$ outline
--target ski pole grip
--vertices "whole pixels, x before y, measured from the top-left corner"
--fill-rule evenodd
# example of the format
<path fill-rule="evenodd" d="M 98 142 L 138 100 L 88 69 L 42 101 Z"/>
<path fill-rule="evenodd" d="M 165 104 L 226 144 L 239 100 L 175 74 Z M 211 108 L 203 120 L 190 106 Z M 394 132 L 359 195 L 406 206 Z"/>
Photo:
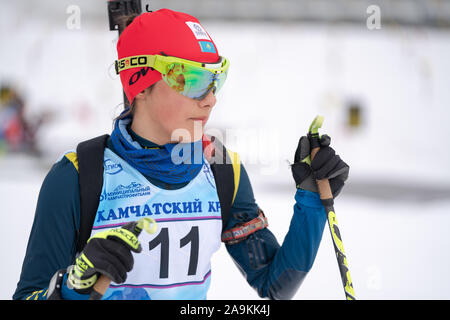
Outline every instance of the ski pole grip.
<path fill-rule="evenodd" d="M 105 275 L 101 275 L 100 277 L 94 285 L 93 291 L 91 292 L 89 300 L 99 300 L 102 298 L 106 291 L 109 287 L 111 280 L 110 278 Z"/>
<path fill-rule="evenodd" d="M 333 198 L 333 197 L 330 185 L 328 179 L 322 179 L 316 181 L 321 201 L 322 200 L 334 199 Z M 320 148 L 319 149 L 318 147 L 311 150 L 311 161 L 312 161 L 319 150 Z"/>
<path fill-rule="evenodd" d="M 320 149 L 320 140 L 318 130 L 321 126 L 323 121 L 323 117 L 317 116 L 314 120 L 310 127 L 308 134 L 308 139 L 310 143 L 311 148 L 311 152 L 310 156 L 312 162 L 317 153 Z M 317 185 L 320 197 L 322 201 L 327 200 L 331 200 L 327 202 L 332 202 L 333 197 L 330 185 L 328 179 L 317 180 Z"/>

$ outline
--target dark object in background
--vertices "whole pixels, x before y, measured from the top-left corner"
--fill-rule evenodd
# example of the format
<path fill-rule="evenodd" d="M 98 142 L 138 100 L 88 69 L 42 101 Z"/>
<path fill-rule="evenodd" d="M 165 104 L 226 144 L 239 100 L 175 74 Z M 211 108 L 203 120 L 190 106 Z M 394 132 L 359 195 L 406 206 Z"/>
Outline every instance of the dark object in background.
<path fill-rule="evenodd" d="M 109 0 L 107 5 L 109 24 L 110 31 L 118 30 L 119 34 L 120 35 L 127 25 L 127 17 L 134 15 L 138 15 L 142 13 L 142 9 L 141 0 Z M 124 105 L 129 106 L 130 104 L 126 96 L 125 92 L 123 92 Z"/>
<path fill-rule="evenodd" d="M 347 125 L 351 128 L 359 128 L 363 125 L 362 116 L 362 107 L 360 103 L 356 102 L 353 102 L 349 104 L 347 114 Z"/>
<path fill-rule="evenodd" d="M 35 155 L 40 155 L 36 145 L 35 137 L 37 132 L 44 122 L 49 120 L 51 115 L 47 112 L 45 112 L 33 117 L 33 120 L 27 119 L 25 115 L 26 105 L 25 100 L 14 87 L 7 85 L 1 85 L 0 90 L 0 153 L 23 152 Z"/>

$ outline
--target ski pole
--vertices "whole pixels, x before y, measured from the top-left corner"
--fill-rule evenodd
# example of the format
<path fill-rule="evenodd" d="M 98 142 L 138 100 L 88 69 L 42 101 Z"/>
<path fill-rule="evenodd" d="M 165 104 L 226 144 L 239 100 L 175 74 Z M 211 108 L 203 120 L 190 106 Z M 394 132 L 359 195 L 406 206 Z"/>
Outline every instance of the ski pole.
<path fill-rule="evenodd" d="M 334 202 L 332 193 L 328 179 L 317 180 L 317 185 L 320 197 L 321 200 L 325 208 L 327 215 L 327 219 L 340 272 L 342 282 L 347 300 L 356 300 L 355 295 L 350 275 L 347 259 L 345 253 L 341 236 L 337 223 L 334 207 Z M 320 148 L 320 140 L 318 130 L 322 125 L 324 118 L 321 116 L 317 116 L 313 121 L 309 129 L 308 136 L 311 146 L 311 161 L 313 160 Z"/>
<path fill-rule="evenodd" d="M 131 231 L 138 237 L 142 230 L 146 230 L 147 233 L 152 234 L 156 232 L 157 226 L 155 220 L 151 218 L 146 217 L 140 219 L 136 222 L 132 222 L 129 224 L 135 224 Z M 110 285 L 111 279 L 105 275 L 101 275 L 95 284 L 94 283 L 93 291 L 91 292 L 89 300 L 100 300 L 103 296 Z"/>

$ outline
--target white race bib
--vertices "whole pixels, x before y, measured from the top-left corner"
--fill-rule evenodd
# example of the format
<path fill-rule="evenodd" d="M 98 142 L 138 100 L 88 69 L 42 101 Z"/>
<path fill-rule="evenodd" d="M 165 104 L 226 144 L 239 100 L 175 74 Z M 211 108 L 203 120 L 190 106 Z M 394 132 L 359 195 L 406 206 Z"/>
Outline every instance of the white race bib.
<path fill-rule="evenodd" d="M 143 250 L 138 254 L 134 253 L 134 266 L 132 271 L 128 273 L 126 282 L 122 284 L 112 283 L 102 299 L 205 299 L 210 282 L 211 270 L 210 262 L 212 254 L 220 248 L 222 224 L 220 206 L 214 179 L 209 164 L 205 162 L 201 171 L 189 184 L 179 190 L 164 190 L 152 184 L 141 174 L 109 149 L 105 149 L 104 162 L 104 179 L 102 193 L 93 228 L 92 235 L 103 230 L 120 226 L 145 216 L 153 218 L 157 223 L 157 231 L 153 234 L 149 234 L 144 231 L 138 237 Z"/>

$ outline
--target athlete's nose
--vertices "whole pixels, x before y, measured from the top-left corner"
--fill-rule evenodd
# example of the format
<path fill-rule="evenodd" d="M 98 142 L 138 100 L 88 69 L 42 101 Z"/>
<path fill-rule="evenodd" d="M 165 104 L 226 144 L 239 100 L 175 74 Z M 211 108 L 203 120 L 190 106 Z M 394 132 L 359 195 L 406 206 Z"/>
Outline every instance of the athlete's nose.
<path fill-rule="evenodd" d="M 199 106 L 203 108 L 209 107 L 210 108 L 214 107 L 214 106 L 216 103 L 216 98 L 213 92 L 215 91 L 215 87 L 213 87 L 203 99 L 198 101 Z"/>

